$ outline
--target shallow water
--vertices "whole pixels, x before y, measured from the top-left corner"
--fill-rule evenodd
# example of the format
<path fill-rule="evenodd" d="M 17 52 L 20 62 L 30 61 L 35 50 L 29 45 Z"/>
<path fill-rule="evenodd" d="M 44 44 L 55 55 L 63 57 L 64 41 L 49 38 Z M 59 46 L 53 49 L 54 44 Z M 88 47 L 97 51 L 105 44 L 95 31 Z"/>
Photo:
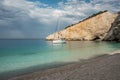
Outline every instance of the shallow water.
<path fill-rule="evenodd" d="M 101 42 L 83 41 L 69 41 L 65 44 L 54 44 L 53 46 L 52 42 L 43 40 L 0 40 L 0 73 L 1 73 L 18 70 L 28 68 L 28 67 L 41 65 L 44 66 L 45 64 L 49 64 L 54 65 L 50 63 L 70 62 L 79 61 L 81 59 L 87 59 L 93 56 L 102 54 L 110 52 L 115 50 L 120 49 L 120 43 L 112 42 Z"/>

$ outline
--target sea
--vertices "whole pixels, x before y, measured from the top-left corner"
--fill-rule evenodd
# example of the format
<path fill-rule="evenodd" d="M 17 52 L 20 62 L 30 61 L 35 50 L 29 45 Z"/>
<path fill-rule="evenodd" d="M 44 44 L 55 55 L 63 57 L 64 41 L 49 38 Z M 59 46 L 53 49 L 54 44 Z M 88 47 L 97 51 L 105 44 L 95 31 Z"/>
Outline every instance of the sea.
<path fill-rule="evenodd" d="M 81 61 L 92 57 L 95 56 L 105 54 L 113 51 L 116 50 L 120 49 L 120 43 L 114 42 L 107 42 L 89 41 L 67 41 L 66 44 L 52 44 L 52 42 L 50 41 L 36 39 L 31 40 L 23 39 L 12 39 L 14 40 L 10 39 L 12 40 L 0 40 L 0 78 L 4 78 L 17 75 L 24 74 L 28 72 L 33 72 L 38 70 L 42 70 L 51 67 L 53 67 L 69 63 L 77 62 L 81 60 Z"/>

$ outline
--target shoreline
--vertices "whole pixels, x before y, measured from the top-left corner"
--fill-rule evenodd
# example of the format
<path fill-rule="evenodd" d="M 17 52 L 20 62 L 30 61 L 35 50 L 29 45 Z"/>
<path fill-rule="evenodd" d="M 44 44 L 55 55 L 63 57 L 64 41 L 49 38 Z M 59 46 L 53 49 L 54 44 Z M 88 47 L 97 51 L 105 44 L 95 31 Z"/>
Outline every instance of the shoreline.
<path fill-rule="evenodd" d="M 12 77 L 14 78 L 7 79 L 10 80 L 94 80 L 92 79 L 97 80 L 119 80 L 120 78 L 120 50 L 115 50 L 117 51 L 114 51 L 108 54 L 104 54 L 92 57 L 92 58 L 77 62 L 76 63 L 68 64 L 62 66 L 50 68 L 43 70 L 37 71 L 23 75 Z"/>

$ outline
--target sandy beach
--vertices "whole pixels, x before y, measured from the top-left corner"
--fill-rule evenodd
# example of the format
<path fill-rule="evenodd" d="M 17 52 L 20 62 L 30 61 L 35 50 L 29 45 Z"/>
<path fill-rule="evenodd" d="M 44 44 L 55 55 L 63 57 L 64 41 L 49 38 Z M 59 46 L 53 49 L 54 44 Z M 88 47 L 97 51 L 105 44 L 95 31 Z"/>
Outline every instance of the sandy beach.
<path fill-rule="evenodd" d="M 120 53 L 119 55 L 120 51 L 120 50 L 113 52 L 109 54 L 106 54 L 94 57 L 93 58 L 82 61 L 76 63 L 70 64 L 63 66 L 55 68 L 47 69 L 48 70 L 39 71 L 32 73 L 27 74 L 25 75 L 19 76 L 9 79 L 10 80 L 120 80 Z"/>

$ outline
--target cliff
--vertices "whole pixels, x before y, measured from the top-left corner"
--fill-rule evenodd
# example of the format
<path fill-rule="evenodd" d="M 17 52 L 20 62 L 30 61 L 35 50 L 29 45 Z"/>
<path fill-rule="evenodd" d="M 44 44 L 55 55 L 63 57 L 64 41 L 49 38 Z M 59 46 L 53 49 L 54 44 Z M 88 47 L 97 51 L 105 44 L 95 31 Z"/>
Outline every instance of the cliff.
<path fill-rule="evenodd" d="M 106 35 L 110 29 L 111 27 L 111 25 L 115 20 L 118 15 L 119 14 L 113 14 L 107 11 L 105 12 L 104 12 L 100 14 L 96 15 L 93 17 L 91 17 L 78 23 L 71 26 L 63 30 L 52 34 L 45 38 L 48 40 L 57 39 L 58 39 L 58 37 L 59 35 L 59 38 L 63 38 L 67 40 L 94 40 L 98 39 L 103 40 Z"/>
<path fill-rule="evenodd" d="M 104 40 L 109 41 L 120 41 L 120 12 L 119 12 L 117 17 L 113 23 L 110 30 L 109 29 L 109 33 L 105 36 Z"/>

